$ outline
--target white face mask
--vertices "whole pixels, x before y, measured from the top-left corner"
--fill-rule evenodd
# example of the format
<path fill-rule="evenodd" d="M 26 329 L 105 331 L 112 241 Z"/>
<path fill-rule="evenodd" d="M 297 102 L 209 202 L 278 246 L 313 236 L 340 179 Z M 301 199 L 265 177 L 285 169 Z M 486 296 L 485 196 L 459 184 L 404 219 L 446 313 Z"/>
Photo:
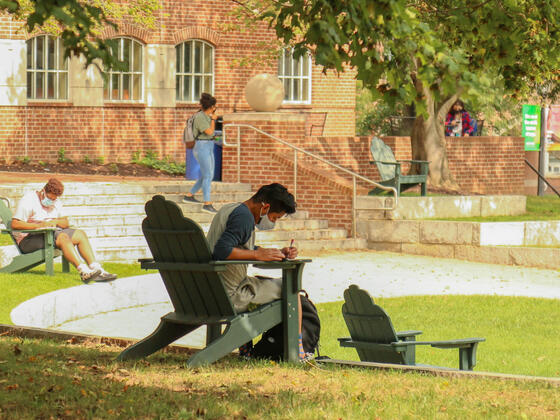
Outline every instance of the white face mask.
<path fill-rule="evenodd" d="M 270 230 L 274 228 L 275 227 L 275 223 L 270 220 L 268 215 L 269 211 L 267 211 L 264 215 L 260 214 L 260 220 L 256 225 L 256 227 L 260 230 Z"/>

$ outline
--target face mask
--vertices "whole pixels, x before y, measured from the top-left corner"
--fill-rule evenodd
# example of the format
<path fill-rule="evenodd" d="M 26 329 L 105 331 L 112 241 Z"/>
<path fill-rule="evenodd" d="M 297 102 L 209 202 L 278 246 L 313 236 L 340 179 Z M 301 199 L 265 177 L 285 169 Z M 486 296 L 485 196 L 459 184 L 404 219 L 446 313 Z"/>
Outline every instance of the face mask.
<path fill-rule="evenodd" d="M 269 211 L 263 215 L 260 215 L 261 219 L 260 220 L 257 224 L 256 227 L 260 230 L 270 230 L 274 228 L 275 226 L 275 222 L 272 222 L 269 218 L 268 213 Z"/>
<path fill-rule="evenodd" d="M 45 197 L 45 198 L 41 200 L 41 204 L 45 207 L 50 207 L 54 205 L 54 201 L 47 197 Z"/>

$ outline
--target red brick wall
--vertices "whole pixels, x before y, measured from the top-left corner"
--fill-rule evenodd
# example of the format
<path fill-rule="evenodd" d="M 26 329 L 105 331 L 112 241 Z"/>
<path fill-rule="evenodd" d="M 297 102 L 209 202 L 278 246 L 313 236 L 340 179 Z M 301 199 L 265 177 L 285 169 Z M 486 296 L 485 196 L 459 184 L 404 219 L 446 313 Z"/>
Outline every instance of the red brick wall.
<path fill-rule="evenodd" d="M 450 168 L 463 191 L 487 194 L 523 194 L 524 182 L 523 139 L 515 137 L 473 137 L 454 139 L 448 142 L 448 153 Z M 298 152 L 298 165 L 296 198 L 300 208 L 309 212 L 310 218 L 328 218 L 330 226 L 339 226 L 351 231 L 352 187 L 352 176 Z M 369 137 L 304 137 L 306 120 L 268 121 L 244 119 L 240 122 L 241 114 L 226 116 L 226 123 L 239 123 L 252 125 L 303 149 L 373 180 L 379 179 L 376 167 L 370 164 Z M 240 182 L 251 183 L 253 190 L 268 182 L 281 182 L 294 191 L 294 181 L 293 150 L 265 136 L 245 127 L 241 131 L 241 143 Z M 237 182 L 237 149 L 226 147 L 223 152 L 222 174 L 224 181 Z M 394 151 L 397 159 L 411 159 L 410 141 L 409 137 L 388 137 L 383 139 Z M 230 127 L 226 130 L 230 144 L 237 143 L 237 129 Z M 358 194 L 365 194 L 372 187 L 365 182 L 358 181 Z"/>
<path fill-rule="evenodd" d="M 0 132 L 0 148 L 3 157 L 9 160 L 26 155 L 35 160 L 56 160 L 56 150 L 64 148 L 68 157 L 75 160 L 87 155 L 91 158 L 103 155 L 108 162 L 129 159 L 132 152 L 138 150 L 155 150 L 176 159 L 183 159 L 184 153 L 179 140 L 186 117 L 196 109 L 196 105 L 182 104 L 167 108 L 153 108 L 142 105 L 116 105 L 108 103 L 103 107 L 73 107 L 71 103 L 40 102 L 26 107 L 0 107 L 0 116 L 3 122 Z M 119 31 L 107 30 L 103 36 L 132 36 L 144 43 L 174 45 L 187 39 L 198 38 L 212 43 L 215 48 L 215 93 L 220 113 L 249 111 L 249 107 L 244 98 L 244 88 L 249 78 L 260 73 L 277 74 L 276 60 L 259 62 L 237 67 L 234 63 L 257 58 L 255 52 L 270 44 L 275 37 L 265 24 L 258 24 L 248 32 L 232 28 L 233 19 L 228 13 L 233 3 L 228 0 L 164 0 L 156 29 L 140 28 L 129 23 L 122 24 Z M 315 114 L 315 124 L 308 126 L 308 135 L 355 135 L 355 74 L 351 71 L 338 75 L 331 73 L 323 75 L 319 67 L 312 67 L 312 105 L 283 105 L 279 111 Z M 5 16 L 0 16 L 0 39 L 25 39 L 27 35 L 18 29 L 21 25 Z"/>

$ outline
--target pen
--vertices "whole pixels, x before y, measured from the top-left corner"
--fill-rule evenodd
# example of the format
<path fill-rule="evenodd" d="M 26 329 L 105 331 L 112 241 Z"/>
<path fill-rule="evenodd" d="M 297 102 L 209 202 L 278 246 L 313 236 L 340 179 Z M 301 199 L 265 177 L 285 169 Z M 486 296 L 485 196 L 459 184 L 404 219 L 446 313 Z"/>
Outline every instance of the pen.
<path fill-rule="evenodd" d="M 294 239 L 292 237 L 289 248 L 292 248 L 294 243 Z"/>

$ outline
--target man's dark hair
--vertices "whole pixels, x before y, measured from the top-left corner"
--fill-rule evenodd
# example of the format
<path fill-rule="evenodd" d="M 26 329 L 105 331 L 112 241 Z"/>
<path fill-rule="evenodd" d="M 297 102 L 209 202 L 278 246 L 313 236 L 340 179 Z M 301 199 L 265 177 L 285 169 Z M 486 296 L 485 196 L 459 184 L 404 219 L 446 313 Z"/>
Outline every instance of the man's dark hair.
<path fill-rule="evenodd" d="M 62 195 L 64 190 L 64 186 L 63 185 L 59 180 L 55 178 L 51 178 L 44 187 L 45 192 L 47 193 L 51 193 L 57 196 L 58 197 Z"/>
<path fill-rule="evenodd" d="M 200 104 L 201 105 L 203 110 L 206 110 L 215 105 L 217 102 L 216 98 L 215 98 L 211 95 L 207 93 L 201 93 Z"/>
<path fill-rule="evenodd" d="M 253 202 L 270 204 L 270 211 L 275 213 L 284 212 L 287 214 L 291 214 L 295 213 L 297 204 L 296 203 L 293 195 L 282 185 L 278 183 L 272 183 L 261 187 L 251 198 Z"/>

